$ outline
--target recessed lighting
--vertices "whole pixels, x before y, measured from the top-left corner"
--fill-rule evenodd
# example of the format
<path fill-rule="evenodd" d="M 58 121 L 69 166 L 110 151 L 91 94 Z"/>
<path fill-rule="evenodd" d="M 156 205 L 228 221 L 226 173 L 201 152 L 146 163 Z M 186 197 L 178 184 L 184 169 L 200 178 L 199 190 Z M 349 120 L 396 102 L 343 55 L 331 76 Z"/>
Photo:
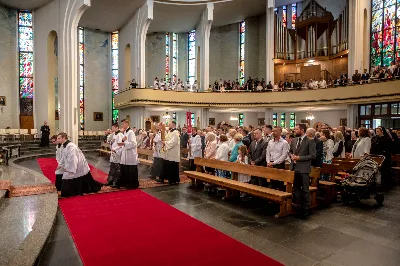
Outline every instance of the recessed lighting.
<path fill-rule="evenodd" d="M 342 55 L 341 58 L 343 57 Z"/>

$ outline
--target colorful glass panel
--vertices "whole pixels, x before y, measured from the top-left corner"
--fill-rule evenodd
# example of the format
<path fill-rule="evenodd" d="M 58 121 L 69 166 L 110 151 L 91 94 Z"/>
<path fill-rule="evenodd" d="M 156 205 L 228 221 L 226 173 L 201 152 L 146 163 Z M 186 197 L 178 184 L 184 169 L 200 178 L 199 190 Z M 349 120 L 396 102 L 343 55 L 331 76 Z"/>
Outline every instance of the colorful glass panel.
<path fill-rule="evenodd" d="M 239 114 L 239 126 L 243 126 L 244 122 L 244 114 Z"/>
<path fill-rule="evenodd" d="M 276 127 L 277 125 L 277 113 L 274 113 L 273 116 L 273 126 Z"/>
<path fill-rule="evenodd" d="M 118 86 L 118 69 L 114 69 L 113 71 L 112 69 L 112 90 L 114 91 L 118 91 L 119 87 Z"/>
<path fill-rule="evenodd" d="M 286 126 L 286 115 L 287 114 L 283 113 L 281 115 L 280 123 L 280 127 L 285 128 Z"/>
<path fill-rule="evenodd" d="M 397 5 L 397 22 L 396 26 L 400 26 L 400 0 L 399 1 Z"/>
<path fill-rule="evenodd" d="M 389 30 L 385 30 L 383 34 L 383 52 L 386 53 L 392 51 L 394 51 L 394 33 L 395 35 L 394 29 L 387 29 Z"/>
<path fill-rule="evenodd" d="M 372 13 L 372 30 L 373 32 L 377 32 L 382 31 L 382 17 L 383 11 L 384 10 L 380 9 L 375 11 Z"/>
<path fill-rule="evenodd" d="M 18 25 L 21 26 L 27 26 L 32 27 L 33 25 L 32 13 L 24 12 L 19 12 L 19 16 Z"/>
<path fill-rule="evenodd" d="M 245 51 L 245 41 L 246 25 L 245 21 L 242 21 L 240 24 L 240 42 L 239 46 L 240 50 L 240 54 L 239 71 L 239 82 L 242 87 L 244 84 L 244 69 Z"/>
<path fill-rule="evenodd" d="M 78 50 L 80 66 L 79 69 L 79 74 L 80 78 L 79 81 L 80 85 L 79 90 L 79 105 L 80 103 L 79 109 L 79 113 L 80 129 L 84 131 L 84 120 L 85 122 L 84 115 L 84 64 L 84 58 L 85 54 L 84 47 L 84 30 L 81 26 L 78 29 L 78 40 L 79 52 Z"/>
<path fill-rule="evenodd" d="M 20 98 L 33 98 L 33 78 L 22 78 L 22 76 L 19 80 L 20 88 Z"/>
<path fill-rule="evenodd" d="M 295 4 L 292 4 L 292 28 L 295 29 L 295 25 L 297 16 L 297 3 L 293 3 Z"/>
<path fill-rule="evenodd" d="M 118 69 L 118 55 L 119 51 L 117 49 L 113 49 L 115 50 L 112 50 L 112 69 Z"/>
<path fill-rule="evenodd" d="M 294 129 L 295 127 L 295 113 L 291 113 L 290 116 L 290 126 L 289 124 L 290 129 Z"/>
<path fill-rule="evenodd" d="M 113 50 L 117 50 L 118 49 L 118 45 L 119 37 L 118 32 L 114 32 L 113 34 L 112 32 L 112 48 Z"/>
<path fill-rule="evenodd" d="M 288 7 L 284 6 L 283 7 L 282 22 L 284 27 L 288 26 L 287 25 L 287 8 Z"/>
<path fill-rule="evenodd" d="M 383 0 L 373 0 L 372 3 L 372 10 L 380 9 L 383 8 Z"/>
<path fill-rule="evenodd" d="M 33 77 L 33 53 L 26 53 L 22 52 L 21 54 L 20 52 L 20 58 L 19 62 L 20 70 L 20 77 Z"/>
<path fill-rule="evenodd" d="M 195 52 L 196 47 L 195 43 L 196 39 L 195 30 L 194 30 L 188 33 L 188 77 L 190 84 L 193 84 L 195 79 L 196 63 L 195 65 L 196 50 Z M 193 122 L 192 126 L 194 124 Z"/>
<path fill-rule="evenodd" d="M 119 114 L 118 110 L 115 109 L 115 94 L 118 92 L 119 88 L 118 81 L 119 83 L 119 52 L 118 48 L 119 42 L 119 35 L 118 31 L 111 33 L 111 55 L 112 53 L 111 62 L 111 69 L 112 67 L 111 73 L 112 81 L 111 79 L 112 91 L 112 104 L 111 102 L 112 108 L 112 122 L 118 122 Z"/>
<path fill-rule="evenodd" d="M 169 53 L 170 55 L 169 42 L 170 37 L 169 33 L 166 33 L 166 38 L 165 42 L 166 48 L 166 63 L 165 67 L 166 71 L 166 80 L 170 79 L 169 78 L 170 69 L 169 68 Z"/>
<path fill-rule="evenodd" d="M 391 64 L 394 60 L 394 56 L 393 52 L 387 52 L 383 54 L 383 60 L 382 65 L 385 66 L 390 66 Z"/>
<path fill-rule="evenodd" d="M 384 9 L 384 15 L 385 13 L 384 22 L 384 30 L 389 29 L 395 26 L 396 12 L 396 8 L 395 4 Z"/>
<path fill-rule="evenodd" d="M 20 27 L 19 30 L 19 47 L 20 51 L 32 52 L 33 50 L 33 29 L 29 27 Z"/>

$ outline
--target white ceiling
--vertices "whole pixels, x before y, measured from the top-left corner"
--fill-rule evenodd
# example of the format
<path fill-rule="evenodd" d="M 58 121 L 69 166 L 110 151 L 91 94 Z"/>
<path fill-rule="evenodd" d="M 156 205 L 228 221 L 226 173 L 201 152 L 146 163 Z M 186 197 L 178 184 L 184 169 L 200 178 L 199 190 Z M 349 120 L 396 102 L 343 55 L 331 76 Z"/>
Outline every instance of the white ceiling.
<path fill-rule="evenodd" d="M 154 7 L 154 19 L 150 25 L 149 29 L 149 33 L 156 32 L 187 32 L 194 29 L 200 18 L 201 13 L 206 7 L 206 2 L 214 2 L 214 16 L 213 27 L 217 27 L 239 22 L 248 17 L 260 15 L 265 13 L 267 0 L 155 0 Z M 91 0 L 91 7 L 85 11 L 79 23 L 80 26 L 99 30 L 107 32 L 118 30 L 131 18 L 136 11 L 146 0 Z M 53 0 L 0 0 L 0 4 L 6 6 L 17 9 L 26 9 L 33 10 L 42 7 Z M 276 5 L 289 2 L 296 2 L 296 0 L 276 0 Z M 170 4 L 164 3 L 160 2 L 167 2 Z"/>

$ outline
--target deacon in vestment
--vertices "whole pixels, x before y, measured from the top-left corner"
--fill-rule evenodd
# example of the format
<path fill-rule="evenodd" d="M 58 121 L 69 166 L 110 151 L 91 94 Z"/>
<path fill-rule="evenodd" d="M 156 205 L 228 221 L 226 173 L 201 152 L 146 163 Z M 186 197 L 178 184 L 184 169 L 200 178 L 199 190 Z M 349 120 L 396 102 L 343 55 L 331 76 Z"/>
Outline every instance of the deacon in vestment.
<path fill-rule="evenodd" d="M 55 172 L 56 178 L 55 184 L 57 191 L 61 191 L 62 181 L 62 179 L 64 171 L 63 158 L 62 154 L 63 150 L 63 145 L 57 141 L 57 136 L 55 135 L 51 137 L 51 139 L 52 143 L 56 145 L 56 159 L 58 164 Z"/>
<path fill-rule="evenodd" d="M 69 141 L 66 133 L 59 133 L 57 139 L 57 141 L 62 144 L 63 148 L 62 154 L 62 158 L 64 167 L 64 171 L 62 179 L 61 192 L 61 197 L 67 197 L 81 195 L 85 193 L 95 193 L 101 190 L 103 184 L 94 180 L 90 172 L 89 166 L 81 150 L 73 143 Z"/>
<path fill-rule="evenodd" d="M 113 123 L 112 125 L 112 129 L 113 133 L 108 135 L 107 138 L 107 143 L 109 143 L 111 151 L 110 160 L 110 168 L 107 180 L 107 182 L 106 186 L 115 186 L 118 181 L 120 178 L 120 164 L 121 158 L 120 154 L 117 153 L 118 150 L 122 148 L 122 146 L 119 146 L 118 143 L 122 143 L 123 135 L 119 129 L 119 127 L 118 123 Z"/>
<path fill-rule="evenodd" d="M 137 146 L 136 137 L 133 131 L 129 126 L 129 121 L 125 119 L 122 122 L 122 128 L 124 131 L 124 136 L 121 143 L 117 144 L 122 147 L 117 153 L 121 153 L 121 160 L 120 164 L 121 170 L 121 174 L 120 181 L 116 185 L 117 187 L 121 186 L 130 189 L 135 189 L 139 187 L 138 174 L 138 161 Z"/>
<path fill-rule="evenodd" d="M 170 129 L 163 142 L 164 160 L 163 168 L 162 173 L 160 178 L 160 182 L 164 182 L 164 180 L 168 180 L 169 184 L 178 184 L 180 181 L 179 174 L 180 152 L 180 137 L 179 132 L 176 128 L 176 121 L 172 121 L 170 127 Z"/>
<path fill-rule="evenodd" d="M 45 121 L 43 126 L 41 126 L 41 140 L 40 147 L 49 147 L 50 127 L 46 124 L 48 123 Z"/>
<path fill-rule="evenodd" d="M 159 125 L 158 123 L 157 128 L 158 131 L 153 140 L 153 146 L 152 148 L 154 152 L 153 151 L 153 156 L 154 160 L 152 165 L 150 175 L 151 173 L 151 177 L 155 178 L 158 180 L 160 178 L 164 161 L 161 154 L 162 150 L 162 141 L 160 127 L 160 123 Z"/>

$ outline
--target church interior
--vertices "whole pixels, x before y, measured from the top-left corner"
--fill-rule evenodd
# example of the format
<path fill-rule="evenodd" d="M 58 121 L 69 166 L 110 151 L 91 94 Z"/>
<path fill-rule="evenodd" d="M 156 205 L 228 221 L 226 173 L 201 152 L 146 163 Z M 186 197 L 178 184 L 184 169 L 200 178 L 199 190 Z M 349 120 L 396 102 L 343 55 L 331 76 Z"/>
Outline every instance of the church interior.
<path fill-rule="evenodd" d="M 5 265 L 94 265 L 183 265 L 327 265 L 400 265 L 400 0 L 58 0 L 0 0 L 0 266 Z"/>

